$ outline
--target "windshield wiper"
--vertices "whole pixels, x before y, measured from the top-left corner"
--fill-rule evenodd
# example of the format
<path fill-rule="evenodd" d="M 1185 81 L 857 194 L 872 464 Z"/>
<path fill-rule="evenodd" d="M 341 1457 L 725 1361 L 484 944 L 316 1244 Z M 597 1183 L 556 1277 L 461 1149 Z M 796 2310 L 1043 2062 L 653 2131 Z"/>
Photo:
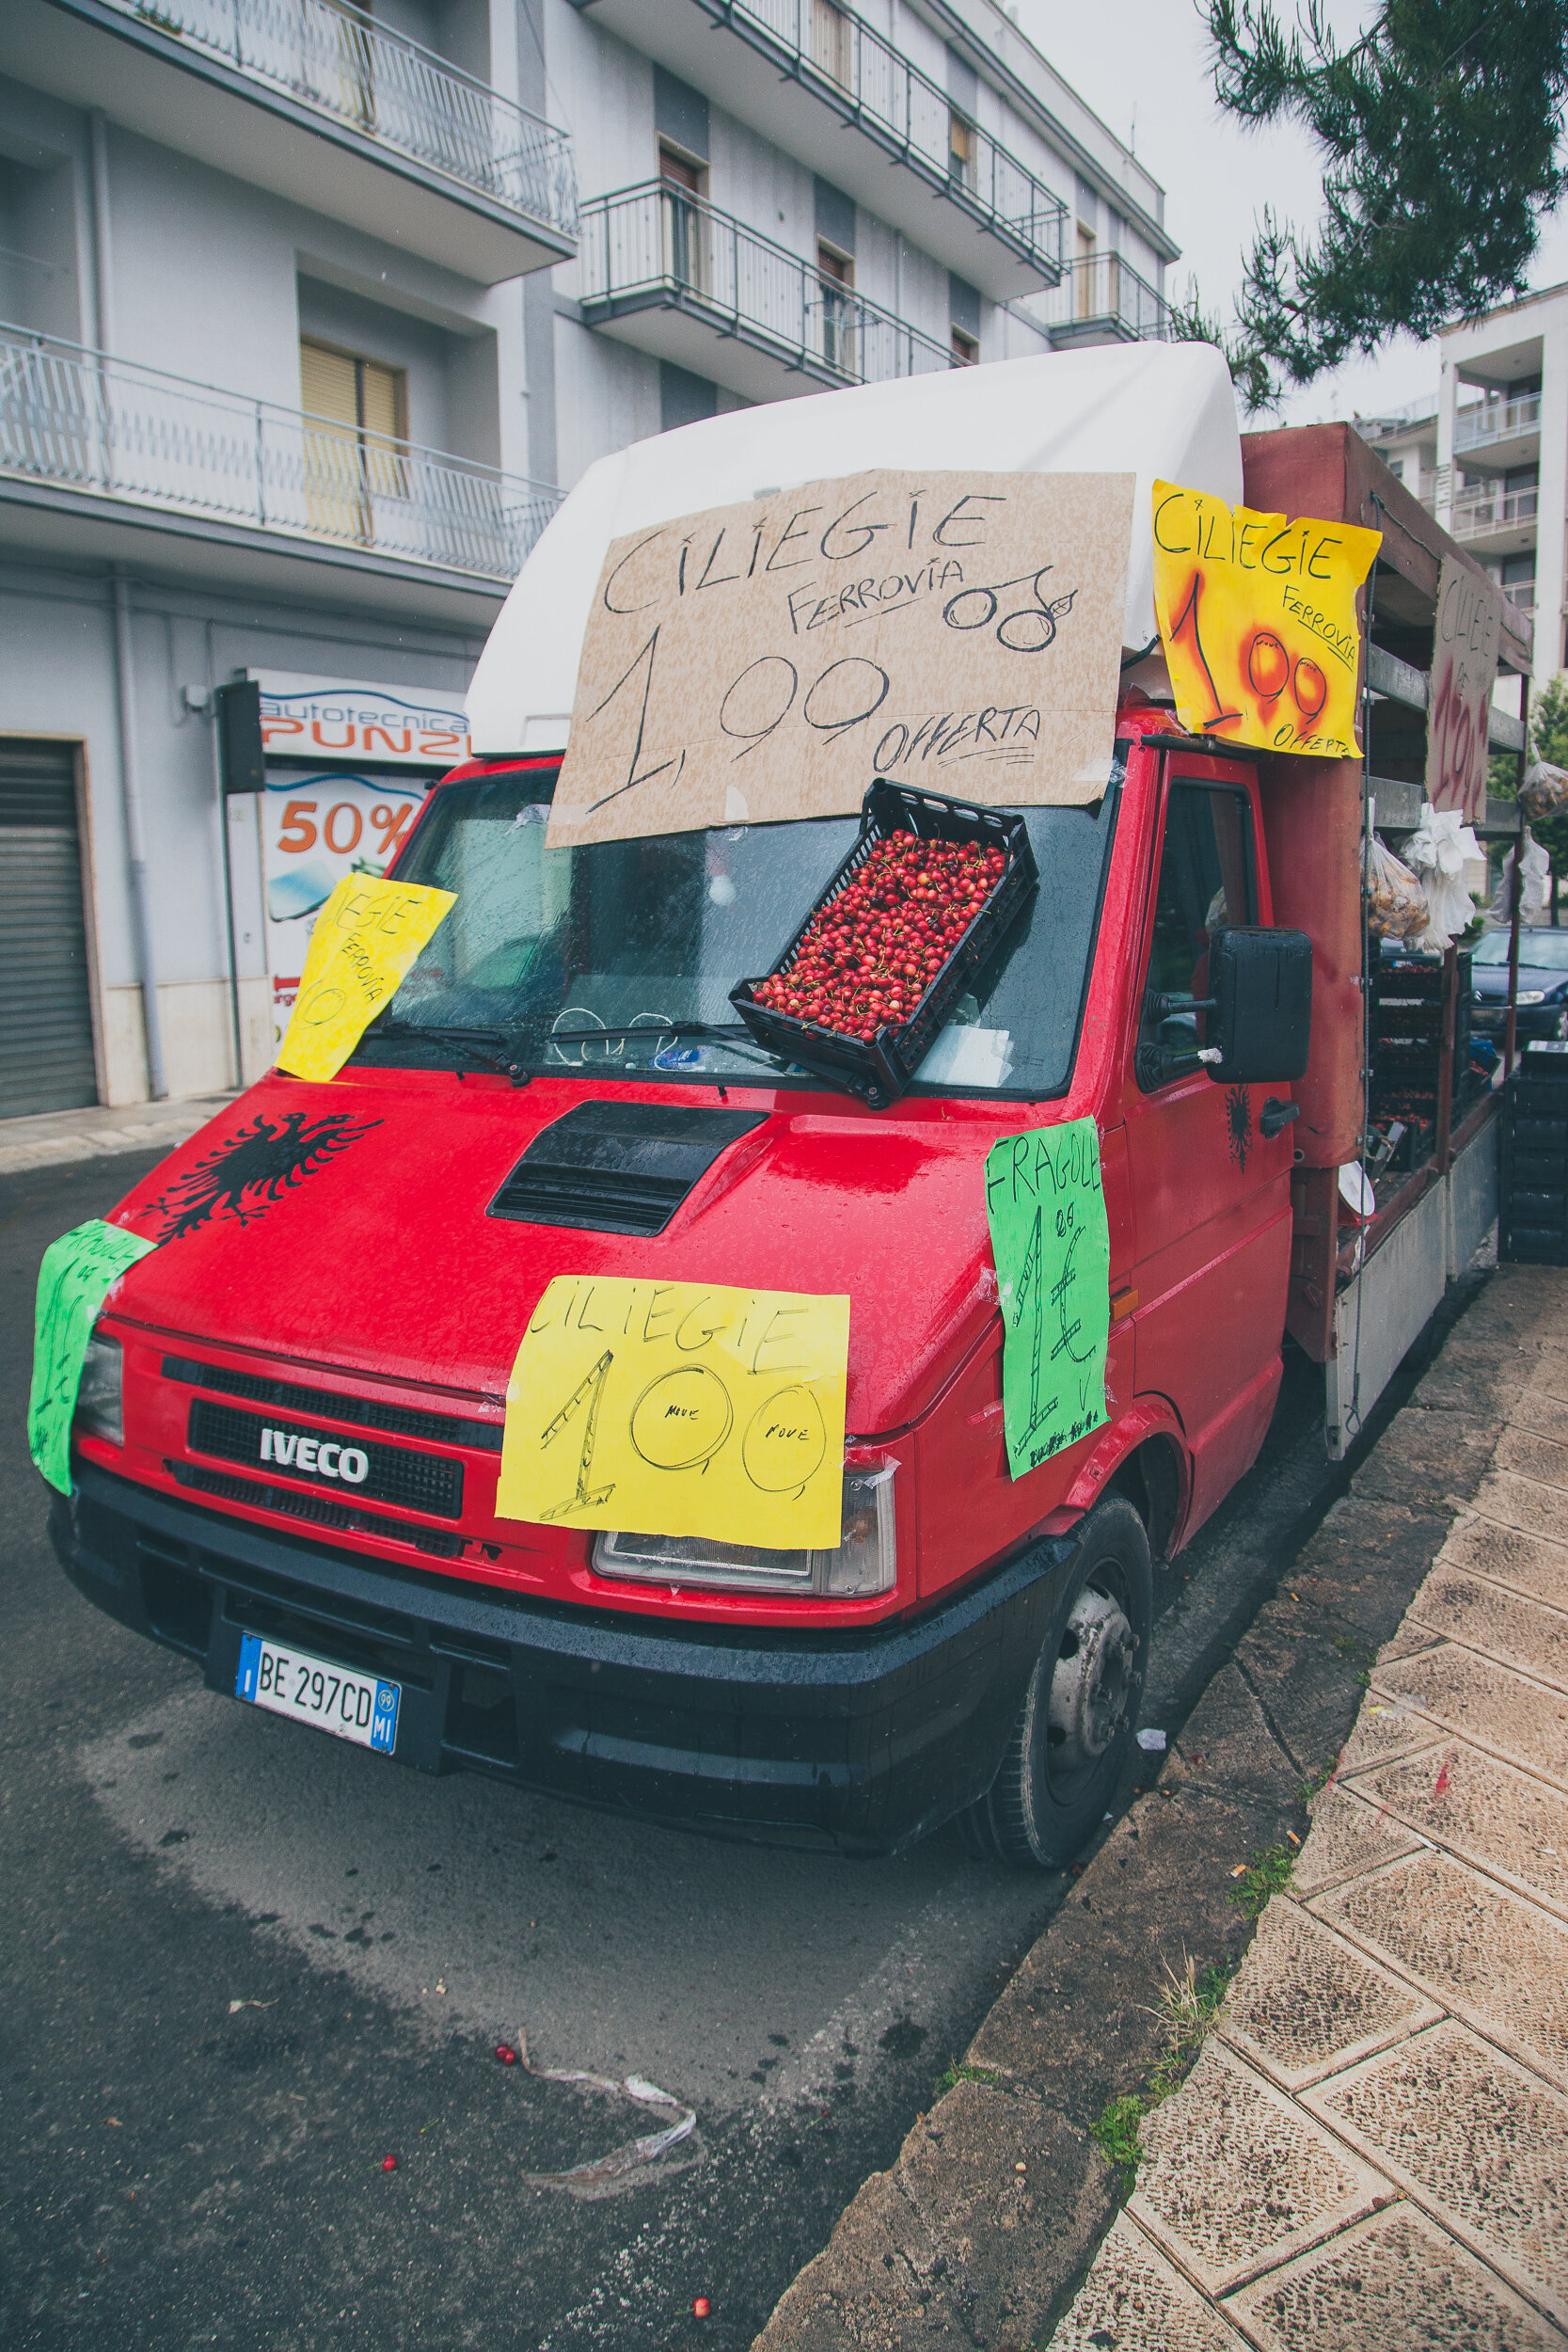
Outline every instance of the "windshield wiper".
<path fill-rule="evenodd" d="M 541 1041 L 545 1043 L 591 1042 L 599 1040 L 626 1039 L 641 1036 L 677 1038 L 687 1037 L 719 1041 L 746 1040 L 755 1044 L 749 1032 L 741 1024 L 719 1025 L 697 1022 L 643 1020 L 622 1026 L 610 1025 L 580 1030 L 541 1032 Z"/>
<path fill-rule="evenodd" d="M 473 1041 L 483 1040 L 511 1054 L 517 1050 L 513 1036 L 495 1025 L 429 1025 L 398 1018 L 383 1018 L 368 1028 L 361 1042 L 388 1041 L 428 1041 L 466 1056 L 472 1066 L 508 1076 L 515 1088 L 528 1085 L 532 1074 L 519 1060 L 498 1058 Z"/>

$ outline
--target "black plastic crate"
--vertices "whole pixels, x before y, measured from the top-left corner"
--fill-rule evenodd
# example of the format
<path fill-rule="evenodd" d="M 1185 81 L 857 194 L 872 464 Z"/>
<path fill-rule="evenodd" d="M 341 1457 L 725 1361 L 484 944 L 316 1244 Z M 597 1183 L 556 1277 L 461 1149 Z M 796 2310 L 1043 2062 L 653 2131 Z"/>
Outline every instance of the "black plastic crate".
<path fill-rule="evenodd" d="M 1499 1200 L 1498 1254 L 1503 1262 L 1568 1264 L 1568 1042 L 1536 1041 L 1527 1046 L 1506 1090 L 1503 1109 Z"/>
<path fill-rule="evenodd" d="M 729 999 L 748 1029 L 767 1049 L 863 1097 L 871 1107 L 883 1107 L 904 1094 L 966 983 L 986 963 L 1037 886 L 1037 866 L 1022 816 L 1015 811 L 984 807 L 879 780 L 864 794 L 859 838 L 766 975 L 738 982 Z M 852 881 L 878 843 L 902 831 L 926 838 L 999 848 L 1006 859 L 1002 876 L 906 1021 L 882 1026 L 870 1042 L 756 1003 L 752 993 L 759 978 L 775 977 L 788 966 L 812 922 Z"/>

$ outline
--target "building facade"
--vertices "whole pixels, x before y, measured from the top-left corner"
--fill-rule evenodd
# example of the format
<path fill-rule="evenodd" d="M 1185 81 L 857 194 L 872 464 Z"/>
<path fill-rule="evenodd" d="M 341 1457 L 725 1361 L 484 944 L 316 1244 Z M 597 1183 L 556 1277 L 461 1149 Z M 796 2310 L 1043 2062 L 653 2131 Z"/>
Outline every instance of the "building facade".
<path fill-rule="evenodd" d="M 463 752 L 462 692 L 505 589 L 562 493 L 608 450 L 728 407 L 1088 342 L 1164 332 L 1164 194 L 989 0 L 10 0 L 0 19 L 0 1117 L 219 1089 L 268 1066 L 312 911 L 340 871 L 380 866 L 429 782 Z M 217 690 L 247 676 L 261 684 L 266 789 L 221 794 Z"/>
<path fill-rule="evenodd" d="M 1494 310 L 1477 322 L 1453 324 L 1440 330 L 1441 381 L 1436 397 L 1387 417 L 1355 420 L 1358 426 L 1440 523 L 1484 564 L 1510 603 L 1534 620 L 1533 691 L 1546 686 L 1568 663 L 1568 286 L 1560 284 Z"/>

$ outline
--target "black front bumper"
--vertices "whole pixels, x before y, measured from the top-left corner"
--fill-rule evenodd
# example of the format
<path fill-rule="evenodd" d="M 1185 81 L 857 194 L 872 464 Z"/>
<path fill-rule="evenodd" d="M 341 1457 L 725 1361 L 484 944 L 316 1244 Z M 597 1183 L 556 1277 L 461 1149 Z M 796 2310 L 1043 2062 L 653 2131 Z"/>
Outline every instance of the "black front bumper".
<path fill-rule="evenodd" d="M 124 1625 L 202 1662 L 209 1689 L 233 1694 L 243 1637 L 260 1632 L 401 1684 L 396 1758 L 423 1771 L 479 1770 L 554 1796 L 721 1835 L 863 1853 L 896 1851 L 949 1818 L 990 1785 L 1075 1544 L 1050 1538 L 916 1620 L 844 1635 L 680 1626 L 517 1599 L 488 1587 L 381 1563 L 260 1530 L 80 1465 L 71 1500 L 56 1497 L 49 1524 L 57 1557 L 83 1594 Z"/>

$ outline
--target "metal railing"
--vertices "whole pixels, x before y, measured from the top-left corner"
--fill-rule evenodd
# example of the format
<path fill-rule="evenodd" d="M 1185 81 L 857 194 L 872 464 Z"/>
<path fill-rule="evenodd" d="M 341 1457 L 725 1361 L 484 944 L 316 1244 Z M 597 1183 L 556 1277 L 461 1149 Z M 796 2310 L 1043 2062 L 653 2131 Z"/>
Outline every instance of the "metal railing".
<path fill-rule="evenodd" d="M 569 135 L 429 51 L 355 8 L 326 0 L 106 0 L 119 14 L 181 41 L 272 91 L 309 107 L 569 239 L 576 233 L 578 194 Z"/>
<path fill-rule="evenodd" d="M 953 363 L 948 348 L 855 294 L 826 279 L 807 262 L 712 205 L 663 182 L 650 182 L 591 200 L 583 206 L 579 255 L 582 306 L 588 316 L 662 305 L 680 308 L 828 383 L 877 382 L 943 370 Z"/>
<path fill-rule="evenodd" d="M 1542 396 L 1533 394 L 1508 401 L 1482 402 L 1456 410 L 1454 424 L 1454 448 L 1457 454 L 1472 451 L 1539 429 Z"/>
<path fill-rule="evenodd" d="M 1534 520 L 1538 512 L 1538 488 L 1532 487 L 1513 492 L 1471 491 L 1463 493 L 1453 500 L 1449 528 L 1455 538 L 1462 539 L 1489 533 Z"/>
<path fill-rule="evenodd" d="M 1019 247 L 1047 275 L 1061 267 L 1067 208 L 1062 199 L 955 104 L 947 91 L 925 75 L 858 13 L 825 0 L 700 0 L 707 14 L 742 36 L 852 122 Z"/>
<path fill-rule="evenodd" d="M 1164 340 L 1168 331 L 1169 309 L 1164 297 L 1115 252 L 1079 256 L 1069 262 L 1059 286 L 1033 299 L 1031 310 L 1047 324 L 1053 341 L 1069 342 L 1076 331 L 1087 335 L 1095 329 L 1121 340 Z"/>
<path fill-rule="evenodd" d="M 1517 611 L 1528 615 L 1533 615 L 1536 608 L 1535 603 L 1536 591 L 1535 582 L 1531 580 L 1501 584 L 1501 594 L 1504 600 Z"/>
<path fill-rule="evenodd" d="M 347 425 L 178 377 L 0 323 L 0 473 L 181 515 L 200 516 L 510 584 L 562 495 L 557 489 Z"/>

